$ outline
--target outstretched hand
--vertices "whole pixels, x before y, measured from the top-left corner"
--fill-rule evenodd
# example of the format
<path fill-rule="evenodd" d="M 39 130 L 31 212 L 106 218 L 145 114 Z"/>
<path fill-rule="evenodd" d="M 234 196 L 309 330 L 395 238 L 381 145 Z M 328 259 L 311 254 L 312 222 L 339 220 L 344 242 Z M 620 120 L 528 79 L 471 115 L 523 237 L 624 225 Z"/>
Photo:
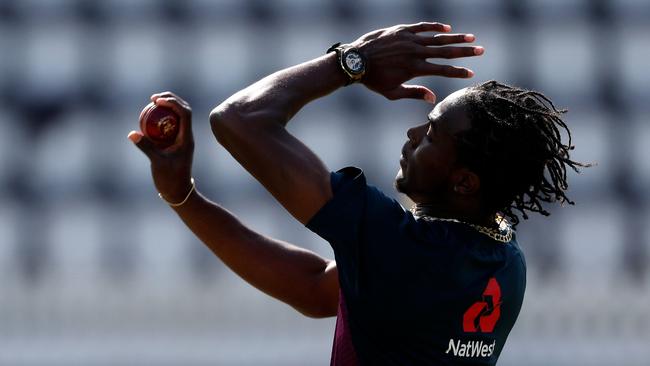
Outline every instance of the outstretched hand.
<path fill-rule="evenodd" d="M 423 35 L 419 33 L 432 32 L 447 33 L 451 31 L 451 26 L 439 23 L 422 22 L 417 24 L 399 25 L 374 31 L 364 35 L 350 45 L 355 47 L 366 57 L 368 64 L 366 73 L 361 81 L 365 86 L 391 100 L 406 98 L 422 99 L 435 103 L 435 94 L 428 88 L 418 85 L 408 85 L 402 84 L 415 77 L 433 75 L 457 78 L 470 78 L 475 74 L 467 68 L 431 63 L 426 60 L 433 58 L 442 58 L 446 59 L 476 56 L 483 54 L 484 50 L 481 46 L 449 46 L 453 44 L 474 42 L 475 38 L 473 34 L 445 34 Z"/>
<path fill-rule="evenodd" d="M 192 110 L 188 103 L 170 91 L 151 95 L 151 100 L 158 106 L 170 108 L 180 117 L 180 125 L 179 132 L 173 144 L 167 147 L 160 147 L 156 145 L 139 131 L 131 131 L 127 137 L 148 157 L 151 163 L 151 170 L 155 186 L 159 193 L 169 202 L 181 202 L 191 187 L 191 174 L 194 146 L 191 124 L 191 118 Z"/>

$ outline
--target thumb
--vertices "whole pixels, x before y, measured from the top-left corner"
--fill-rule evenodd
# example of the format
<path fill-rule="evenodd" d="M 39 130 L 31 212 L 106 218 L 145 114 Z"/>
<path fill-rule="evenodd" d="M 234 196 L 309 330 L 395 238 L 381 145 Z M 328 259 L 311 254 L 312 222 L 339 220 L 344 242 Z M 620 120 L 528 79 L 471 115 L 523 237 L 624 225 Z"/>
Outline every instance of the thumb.
<path fill-rule="evenodd" d="M 152 142 L 148 139 L 140 132 L 132 131 L 128 134 L 127 138 L 134 143 L 134 145 L 138 148 L 151 160 L 155 152 L 155 148 Z"/>
<path fill-rule="evenodd" d="M 411 85 L 403 84 L 391 90 L 385 92 L 384 95 L 387 99 L 394 100 L 407 98 L 412 99 L 421 99 L 426 101 L 432 104 L 434 104 L 436 100 L 435 94 L 429 89 L 423 86 L 417 85 Z"/>

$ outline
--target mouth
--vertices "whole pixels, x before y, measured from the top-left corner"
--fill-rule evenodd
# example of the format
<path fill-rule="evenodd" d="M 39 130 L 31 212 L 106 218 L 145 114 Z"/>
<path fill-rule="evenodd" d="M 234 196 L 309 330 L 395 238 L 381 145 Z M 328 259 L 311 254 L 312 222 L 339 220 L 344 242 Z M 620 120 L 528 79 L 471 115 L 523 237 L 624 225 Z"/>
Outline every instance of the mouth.
<path fill-rule="evenodd" d="M 406 150 L 406 146 L 402 149 L 400 159 L 399 161 L 400 165 L 402 168 L 406 166 L 407 164 L 407 160 L 406 156 L 407 156 Z"/>

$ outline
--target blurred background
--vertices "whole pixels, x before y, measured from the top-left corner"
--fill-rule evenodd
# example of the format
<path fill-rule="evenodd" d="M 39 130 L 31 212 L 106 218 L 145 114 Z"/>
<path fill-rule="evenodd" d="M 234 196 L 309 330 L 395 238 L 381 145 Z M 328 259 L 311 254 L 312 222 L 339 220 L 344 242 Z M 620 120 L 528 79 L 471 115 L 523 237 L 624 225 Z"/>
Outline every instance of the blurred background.
<path fill-rule="evenodd" d="M 534 217 L 520 225 L 518 235 L 529 265 L 528 287 L 522 312 L 502 354 L 499 365 L 648 365 L 650 361 L 650 209 L 648 204 L 650 177 L 650 72 L 650 3 L 646 0 L 436 0 L 276 0 L 104 0 L 0 0 L 0 365 L 328 365 L 335 319 L 311 320 L 262 294 L 232 274 L 199 243 L 155 193 L 145 157 L 125 138 L 129 131 L 138 128 L 138 115 L 152 93 L 172 89 L 193 104 L 196 145 L 194 177 L 200 190 L 229 209 L 258 231 L 307 247 L 331 258 L 329 245 L 298 224 L 213 140 L 208 121 L 208 111 L 222 100 L 265 74 L 319 56 L 334 42 L 350 42 L 370 30 L 401 23 L 436 19 L 453 25 L 456 31 L 474 33 L 487 52 L 483 57 L 455 62 L 477 72 L 471 83 L 494 79 L 544 91 L 557 105 L 570 109 L 566 119 L 573 132 L 576 159 L 599 164 L 580 175 L 570 174 L 570 195 L 578 204 L 553 208 L 550 218 Z M 431 106 L 419 101 L 390 102 L 356 84 L 306 107 L 290 125 L 290 130 L 315 150 L 333 171 L 350 164 L 364 168 L 370 182 L 390 194 L 407 128 L 423 121 Z M 420 79 L 441 97 L 468 84 L 468 80 Z"/>

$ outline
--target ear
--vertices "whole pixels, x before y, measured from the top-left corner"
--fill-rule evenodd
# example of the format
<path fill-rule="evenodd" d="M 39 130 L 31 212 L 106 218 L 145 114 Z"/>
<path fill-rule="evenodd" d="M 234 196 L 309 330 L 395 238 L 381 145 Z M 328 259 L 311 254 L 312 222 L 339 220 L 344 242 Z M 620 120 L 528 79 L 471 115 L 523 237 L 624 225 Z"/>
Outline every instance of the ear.
<path fill-rule="evenodd" d="M 460 168 L 455 171 L 452 175 L 451 180 L 452 185 L 452 189 L 456 194 L 463 195 L 473 195 L 478 193 L 480 189 L 481 184 L 479 176 L 477 174 L 466 168 Z"/>

